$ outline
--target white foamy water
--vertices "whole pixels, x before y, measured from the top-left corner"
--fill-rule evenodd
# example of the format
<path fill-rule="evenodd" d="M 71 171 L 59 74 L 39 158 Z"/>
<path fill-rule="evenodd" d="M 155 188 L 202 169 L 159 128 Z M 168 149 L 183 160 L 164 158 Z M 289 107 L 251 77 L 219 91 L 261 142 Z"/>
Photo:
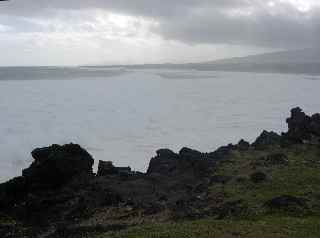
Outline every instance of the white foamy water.
<path fill-rule="evenodd" d="M 34 75 L 36 80 L 31 80 L 33 73 L 21 71 L 0 73 L 0 110 L 1 114 L 0 133 L 0 181 L 16 176 L 32 161 L 30 153 L 33 148 L 45 146 L 55 143 L 61 144 L 70 142 L 79 143 L 91 153 L 96 160 L 112 160 L 116 165 L 123 166 L 128 165 L 137 170 L 145 170 L 150 159 L 158 148 L 168 147 L 176 151 L 185 145 L 202 151 L 214 151 L 218 146 L 236 142 L 242 138 L 251 141 L 264 129 L 280 132 L 286 130 L 285 118 L 289 115 L 290 108 L 300 106 L 308 113 L 320 112 L 319 92 L 320 86 L 320 79 L 314 76 L 267 74 L 211 72 L 155 70 L 126 71 L 107 73 L 102 72 L 86 73 L 84 77 L 79 77 L 81 74 L 55 73 L 55 77 L 51 77 L 52 71 L 45 71 Z M 68 80 L 63 79 L 64 74 L 68 75 Z M 10 80 L 10 75 L 14 75 L 15 80 Z"/>

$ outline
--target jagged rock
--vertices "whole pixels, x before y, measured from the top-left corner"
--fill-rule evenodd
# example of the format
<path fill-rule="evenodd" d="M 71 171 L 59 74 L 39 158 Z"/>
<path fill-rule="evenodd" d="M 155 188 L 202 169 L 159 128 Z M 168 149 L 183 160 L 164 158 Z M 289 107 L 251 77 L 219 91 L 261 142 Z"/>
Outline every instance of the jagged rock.
<path fill-rule="evenodd" d="M 202 176 L 206 174 L 213 164 L 213 160 L 209 158 L 204 154 L 192 149 L 187 148 L 183 148 L 179 153 L 180 154 L 176 154 L 168 149 L 162 149 L 157 151 L 157 156 L 151 159 L 147 172 L 147 174 L 155 174 L 155 173 L 163 175 L 176 175 L 174 176 L 185 174 L 192 174 L 192 175 L 196 174 Z"/>
<path fill-rule="evenodd" d="M 317 113 L 311 116 L 310 130 L 313 131 L 311 132 L 317 136 L 320 136 L 320 114 L 318 113 Z"/>
<path fill-rule="evenodd" d="M 117 172 L 116 168 L 114 167 L 112 162 L 110 161 L 102 161 L 100 160 L 98 164 L 97 176 L 104 176 L 114 174 L 118 173 Z"/>
<path fill-rule="evenodd" d="M 118 174 L 119 175 L 131 175 L 132 173 L 131 168 L 129 167 L 115 167 L 111 161 L 101 161 L 100 159 L 98 166 L 97 176 L 101 176 L 114 175 Z"/>
<path fill-rule="evenodd" d="M 185 147 L 181 149 L 179 153 L 180 158 L 185 159 L 200 159 L 204 157 L 202 153 L 196 150 L 191 149 L 186 147 Z"/>
<path fill-rule="evenodd" d="M 310 139 L 310 128 L 311 118 L 304 113 L 301 108 L 297 107 L 298 108 L 293 108 L 291 111 L 291 117 L 286 120 L 288 124 L 288 128 L 287 137 L 295 142 L 303 142 L 303 140 L 307 140 Z"/>
<path fill-rule="evenodd" d="M 262 172 L 256 172 L 250 175 L 250 177 L 251 181 L 255 183 L 259 183 L 265 181 L 267 178 L 266 174 Z"/>
<path fill-rule="evenodd" d="M 26 180 L 29 185 L 33 186 L 34 190 L 36 186 L 45 187 L 56 187 L 61 185 L 65 183 L 75 176 L 81 174 L 91 174 L 94 161 L 90 154 L 78 145 L 74 144 L 68 144 L 63 146 L 57 145 L 53 145 L 49 147 L 39 148 L 32 151 L 32 156 L 34 157 L 34 161 L 29 168 L 23 170 L 22 175 Z"/>
<path fill-rule="evenodd" d="M 147 174 L 157 173 L 162 174 L 168 174 L 174 171 L 177 167 L 177 161 L 179 157 L 179 155 L 175 153 L 168 149 L 161 149 L 157 151 L 157 156 L 151 159 L 149 165 L 147 172 Z"/>
<path fill-rule="evenodd" d="M 97 176 L 92 175 L 93 158 L 79 146 L 71 144 L 63 146 L 55 145 L 34 150 L 32 154 L 34 161 L 30 167 L 23 171 L 23 176 L 19 177 L 0 186 L 0 212 L 14 217 L 14 219 L 28 226 L 45 227 L 42 231 L 48 237 L 47 229 L 56 228 L 61 224 L 69 229 L 61 229 L 58 234 L 72 234 L 79 229 L 85 233 L 91 231 L 91 224 L 83 229 L 78 224 L 92 223 L 94 228 L 100 218 L 102 222 L 111 222 L 115 224 L 121 222 L 136 222 L 135 216 L 139 214 L 144 215 L 143 219 L 156 218 L 170 213 L 170 218 L 201 217 L 208 215 L 214 215 L 220 218 L 231 216 L 240 216 L 256 212 L 255 208 L 261 208 L 261 203 L 252 207 L 251 200 L 236 200 L 240 197 L 229 197 L 228 189 L 238 186 L 245 188 L 245 192 L 252 187 L 255 189 L 258 185 L 253 186 L 250 180 L 256 183 L 264 181 L 269 174 L 273 174 L 271 168 L 259 167 L 266 173 L 258 172 L 251 174 L 250 179 L 247 173 L 247 166 L 255 162 L 261 166 L 268 165 L 288 165 L 288 159 L 285 154 L 289 154 L 297 152 L 301 153 L 300 148 L 308 147 L 299 145 L 291 150 L 287 148 L 269 148 L 264 151 L 254 151 L 253 148 L 262 148 L 270 146 L 279 146 L 291 136 L 302 135 L 293 133 L 297 127 L 302 128 L 309 135 L 316 138 L 319 134 L 319 128 L 320 114 L 316 114 L 311 117 L 308 127 L 299 126 L 306 120 L 289 120 L 291 132 L 281 137 L 275 133 L 264 131 L 252 146 L 244 140 L 235 145 L 230 144 L 222 147 L 211 153 L 204 153 L 188 148 L 182 148 L 178 154 L 168 149 L 159 149 L 155 158 L 151 159 L 147 173 L 133 173 L 129 167 L 116 167 L 110 162 L 99 161 Z M 267 209 L 262 209 L 257 212 L 261 212 L 277 210 L 299 211 L 308 209 L 306 200 L 290 196 L 280 196 L 265 203 Z M 310 208 L 314 208 L 314 200 L 313 196 L 307 196 L 310 200 Z M 301 113 L 296 110 L 293 114 L 295 118 L 303 118 Z M 37 232 L 37 236 L 31 235 L 24 237 L 39 237 Z M 310 159 L 317 159 L 312 154 Z M 238 153 L 250 149 L 246 153 Z"/>
<path fill-rule="evenodd" d="M 297 107 L 292 109 L 290 118 L 287 119 L 288 127 L 288 132 L 284 134 L 284 137 L 288 140 L 295 143 L 314 143 L 319 144 L 320 140 L 320 114 L 318 113 L 311 116 L 311 117 L 307 115 L 303 112 L 301 108 Z"/>
<path fill-rule="evenodd" d="M 207 154 L 207 157 L 212 158 L 210 159 L 216 160 L 218 161 L 226 158 L 233 150 L 237 150 L 237 146 L 236 146 L 232 144 L 228 144 L 230 145 L 220 147 L 215 151 Z"/>
<path fill-rule="evenodd" d="M 274 132 L 269 132 L 264 130 L 260 135 L 255 141 L 252 145 L 256 148 L 259 149 L 263 149 L 269 146 L 280 145 L 281 143 L 281 136 Z"/>
<path fill-rule="evenodd" d="M 250 143 L 242 139 L 238 142 L 237 147 L 238 149 L 242 151 L 245 151 L 249 149 L 250 147 Z"/>
<path fill-rule="evenodd" d="M 156 153 L 158 157 L 167 158 L 178 158 L 178 154 L 175 153 L 169 149 L 160 149 L 156 151 Z"/>

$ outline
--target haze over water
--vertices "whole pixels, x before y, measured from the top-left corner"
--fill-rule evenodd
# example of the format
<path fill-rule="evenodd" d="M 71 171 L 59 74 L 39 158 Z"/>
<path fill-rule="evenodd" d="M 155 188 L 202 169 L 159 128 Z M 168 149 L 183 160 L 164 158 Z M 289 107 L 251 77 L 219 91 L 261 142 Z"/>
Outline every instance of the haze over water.
<path fill-rule="evenodd" d="M 203 151 L 214 151 L 217 147 L 230 143 L 236 143 L 242 138 L 253 141 L 263 129 L 280 132 L 286 130 L 285 118 L 289 115 L 291 107 L 300 106 L 308 113 L 320 112 L 319 88 L 320 84 L 319 76 L 244 73 L 235 73 L 187 70 L 148 70 L 61 68 L 0 68 L 0 110 L 1 114 L 0 133 L 0 148 L 1 152 L 0 165 L 0 181 L 16 176 L 32 161 L 30 154 L 32 149 L 56 143 L 60 144 L 73 142 L 80 144 L 90 152 L 96 160 L 112 160 L 117 165 L 130 166 L 134 169 L 144 171 L 156 150 L 165 147 L 178 151 L 181 147 L 186 146 Z"/>

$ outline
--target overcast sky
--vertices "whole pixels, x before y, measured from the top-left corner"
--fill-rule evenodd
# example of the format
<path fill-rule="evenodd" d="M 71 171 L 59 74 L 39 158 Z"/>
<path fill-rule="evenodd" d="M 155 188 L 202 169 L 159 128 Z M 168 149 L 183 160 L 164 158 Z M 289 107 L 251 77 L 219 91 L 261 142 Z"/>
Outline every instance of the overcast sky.
<path fill-rule="evenodd" d="M 29 0 L 11 0 L 9 1 L 0 1 L 0 65 L 67 65 L 90 64 L 118 64 L 176 62 L 191 62 L 212 60 L 226 57 L 239 56 L 264 52 L 289 49 L 308 48 L 317 46 L 320 36 L 320 0 L 160 0 Z"/>

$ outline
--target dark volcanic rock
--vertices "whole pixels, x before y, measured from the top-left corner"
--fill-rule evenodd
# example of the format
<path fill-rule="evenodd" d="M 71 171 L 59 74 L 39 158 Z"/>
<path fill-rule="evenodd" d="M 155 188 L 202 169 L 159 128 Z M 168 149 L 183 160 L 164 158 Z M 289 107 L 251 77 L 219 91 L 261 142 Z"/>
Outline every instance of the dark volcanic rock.
<path fill-rule="evenodd" d="M 304 113 L 298 106 L 297 108 L 293 108 L 291 111 L 291 117 L 286 120 L 288 124 L 288 130 L 287 137 L 291 140 L 295 141 L 296 142 L 303 142 L 303 140 L 311 139 L 310 138 L 310 128 L 311 118 Z"/>
<path fill-rule="evenodd" d="M 238 149 L 242 151 L 245 151 L 249 149 L 250 147 L 250 143 L 242 139 L 238 142 L 237 147 Z"/>
<path fill-rule="evenodd" d="M 267 178 L 266 174 L 262 172 L 256 172 L 250 175 L 250 177 L 251 181 L 255 183 L 259 183 L 265 181 Z"/>
<path fill-rule="evenodd" d="M 288 132 L 283 135 L 286 139 L 295 143 L 303 143 L 308 142 L 319 143 L 320 133 L 320 114 L 315 114 L 310 117 L 303 112 L 301 108 L 297 107 L 292 109 L 290 118 L 287 119 L 288 127 Z"/>
<path fill-rule="evenodd" d="M 167 149 L 162 149 L 157 151 L 157 156 L 151 159 L 147 172 L 147 174 L 175 175 L 176 176 L 178 175 L 189 174 L 202 176 L 207 174 L 208 170 L 213 166 L 214 162 L 212 159 L 208 158 L 206 154 L 188 148 L 184 148 L 177 154 Z"/>
<path fill-rule="evenodd" d="M 182 148 L 179 152 L 179 154 L 180 158 L 185 159 L 200 159 L 204 157 L 204 154 L 196 150 L 191 149 L 186 147 Z"/>
<path fill-rule="evenodd" d="M 236 145 L 231 144 L 219 148 L 215 151 L 210 153 L 204 153 L 185 147 L 176 153 L 168 149 L 160 149 L 150 162 L 147 173 L 132 172 L 130 167 L 115 167 L 111 162 L 99 161 L 97 176 L 92 173 L 93 157 L 78 145 L 72 144 L 61 146 L 57 145 L 36 149 L 32 153 L 34 160 L 30 167 L 24 170 L 21 176 L 0 185 L 0 212 L 11 217 L 20 224 L 27 227 L 32 227 L 32 231 L 37 234 L 25 237 L 37 237 L 41 233 L 42 237 L 50 237 L 49 231 L 55 237 L 82 237 L 90 233 L 122 229 L 116 225 L 124 222 L 124 228 L 134 222 L 141 222 L 136 220 L 136 216 L 144 215 L 141 220 L 155 219 L 196 218 L 211 215 L 221 218 L 232 216 L 241 216 L 255 212 L 256 207 L 249 207 L 250 201 L 241 200 L 237 197 L 231 198 L 228 191 L 238 185 L 247 189 L 263 185 L 254 185 L 248 181 L 259 183 L 265 181 L 273 168 L 265 166 L 284 165 L 290 164 L 286 155 L 290 155 L 292 151 L 282 147 L 287 143 L 291 146 L 297 143 L 309 143 L 315 138 L 320 139 L 320 114 L 316 114 L 311 117 L 304 114 L 300 108 L 294 108 L 288 121 L 289 131 L 281 136 L 274 132 L 264 131 L 251 146 L 249 142 L 242 140 Z M 308 211 L 307 200 L 291 196 L 281 196 L 272 199 L 264 204 L 263 212 L 268 211 L 282 210 L 292 212 Z M 4 237 L 11 232 L 12 227 L 0 225 L 0 235 L 3 228 Z M 247 165 L 253 165 L 256 172 L 247 177 Z M 308 197 L 310 201 L 310 208 L 314 208 L 312 197 Z M 99 227 L 99 222 L 106 222 L 104 227 Z M 227 166 L 219 169 L 221 165 Z M 34 231 L 33 227 L 40 229 Z M 83 226 L 79 224 L 90 224 Z M 235 161 L 239 157 L 239 162 Z"/>
<path fill-rule="evenodd" d="M 24 199 L 28 191 L 27 185 L 26 181 L 24 177 L 17 177 L 5 183 L 1 184 L 0 185 L 0 209 L 5 209 L 10 207 L 13 206 L 16 201 Z"/>
<path fill-rule="evenodd" d="M 97 176 L 117 175 L 128 176 L 132 175 L 133 173 L 130 167 L 115 167 L 111 161 L 101 161 L 100 159 L 98 166 Z"/>
<path fill-rule="evenodd" d="M 281 136 L 274 132 L 269 132 L 264 130 L 261 134 L 252 145 L 256 148 L 259 149 L 263 149 L 269 146 L 280 145 L 281 143 Z"/>
<path fill-rule="evenodd" d="M 178 164 L 177 160 L 179 159 L 179 155 L 168 149 L 161 149 L 157 151 L 157 156 L 151 159 L 149 165 L 147 172 L 147 174 L 157 173 L 162 174 L 169 174 L 173 172 L 173 171 L 177 169 L 177 164 Z"/>
<path fill-rule="evenodd" d="M 220 147 L 215 151 L 207 154 L 208 157 L 214 160 L 218 160 L 217 161 L 225 159 L 233 150 L 237 150 L 237 146 L 230 144 L 229 145 Z"/>
<path fill-rule="evenodd" d="M 287 195 L 283 195 L 283 196 L 276 197 L 265 203 L 266 206 L 273 211 L 278 210 L 283 210 L 289 212 L 298 212 L 309 209 L 308 208 L 308 207 L 305 199 L 296 197 L 294 196 Z"/>
<path fill-rule="evenodd" d="M 310 129 L 315 135 L 320 136 L 320 114 L 318 113 L 313 115 L 312 116 L 311 118 Z"/>
<path fill-rule="evenodd" d="M 29 168 L 23 170 L 22 175 L 26 180 L 29 185 L 33 186 L 33 189 L 38 186 L 43 187 L 54 187 L 61 186 L 75 176 L 81 174 L 92 174 L 92 166 L 94 161 L 90 154 L 78 145 L 74 144 L 68 144 L 63 146 L 57 145 L 53 145 L 49 147 L 39 148 L 32 151 L 32 156 L 34 157 L 34 161 Z"/>
<path fill-rule="evenodd" d="M 114 167 L 112 162 L 110 161 L 102 161 L 100 160 L 98 164 L 98 167 L 97 176 L 104 176 L 108 175 L 117 174 L 117 171 L 115 167 Z"/>

